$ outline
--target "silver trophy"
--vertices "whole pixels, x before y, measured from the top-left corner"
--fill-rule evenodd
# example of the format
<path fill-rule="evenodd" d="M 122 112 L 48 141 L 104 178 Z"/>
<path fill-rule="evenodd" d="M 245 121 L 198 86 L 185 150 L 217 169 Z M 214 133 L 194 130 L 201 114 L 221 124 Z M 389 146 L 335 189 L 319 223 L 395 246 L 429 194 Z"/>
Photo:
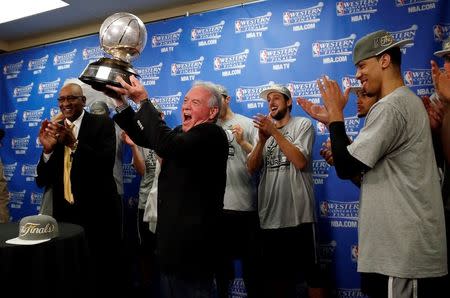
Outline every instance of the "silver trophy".
<path fill-rule="evenodd" d="M 129 76 L 133 75 L 139 77 L 138 73 L 134 70 L 130 62 L 139 56 L 145 47 L 147 39 L 147 32 L 144 23 L 136 16 L 132 14 L 124 12 L 120 12 L 109 16 L 102 24 L 99 33 L 100 44 L 103 51 L 111 55 L 113 58 L 102 58 L 88 65 L 84 70 L 79 78 L 82 81 L 90 85 L 94 88 L 100 90 L 104 89 L 106 84 L 121 87 L 120 83 L 115 78 L 120 75 L 126 82 L 130 84 Z"/>

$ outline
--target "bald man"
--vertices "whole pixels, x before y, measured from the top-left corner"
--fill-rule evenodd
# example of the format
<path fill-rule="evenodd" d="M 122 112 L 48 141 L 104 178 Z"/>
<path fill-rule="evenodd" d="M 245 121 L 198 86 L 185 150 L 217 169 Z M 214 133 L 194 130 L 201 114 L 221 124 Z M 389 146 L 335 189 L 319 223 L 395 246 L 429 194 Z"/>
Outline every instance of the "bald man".
<path fill-rule="evenodd" d="M 79 85 L 71 83 L 62 87 L 57 100 L 63 120 L 50 121 L 44 120 L 39 132 L 39 139 L 43 147 L 43 151 L 38 164 L 36 182 L 38 187 L 53 188 L 53 215 L 58 222 L 67 222 L 81 225 L 85 230 L 94 267 L 100 279 L 95 281 L 97 294 L 104 294 L 118 284 L 112 282 L 118 275 L 116 270 L 117 250 L 120 239 L 120 225 L 118 209 L 119 204 L 116 186 L 113 176 L 113 169 L 115 157 L 115 134 L 113 121 L 107 117 L 90 114 L 84 110 L 86 99 Z M 67 162 L 71 163 L 71 167 L 63 166 Z"/>

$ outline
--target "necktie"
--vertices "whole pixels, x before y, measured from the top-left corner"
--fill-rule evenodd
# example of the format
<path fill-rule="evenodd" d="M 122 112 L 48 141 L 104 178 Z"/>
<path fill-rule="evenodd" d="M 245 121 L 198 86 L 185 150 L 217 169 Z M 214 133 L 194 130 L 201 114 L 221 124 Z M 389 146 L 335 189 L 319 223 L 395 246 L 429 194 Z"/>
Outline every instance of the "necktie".
<path fill-rule="evenodd" d="M 64 149 L 64 195 L 65 199 L 71 204 L 74 204 L 74 198 L 71 189 L 71 184 L 70 175 L 72 164 L 72 159 L 71 155 L 72 151 L 69 147 L 65 146 Z M 73 130 L 74 126 L 74 124 L 70 124 L 69 127 L 70 130 Z"/>

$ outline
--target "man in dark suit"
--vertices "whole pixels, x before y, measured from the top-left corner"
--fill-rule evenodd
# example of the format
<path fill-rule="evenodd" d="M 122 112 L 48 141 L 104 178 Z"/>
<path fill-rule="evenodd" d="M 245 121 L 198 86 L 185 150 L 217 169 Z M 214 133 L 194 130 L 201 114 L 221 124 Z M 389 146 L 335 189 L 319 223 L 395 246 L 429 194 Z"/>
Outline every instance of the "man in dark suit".
<path fill-rule="evenodd" d="M 123 101 L 118 101 L 119 105 L 114 119 L 137 145 L 155 150 L 163 160 L 158 183 L 158 215 L 156 232 L 157 236 L 156 252 L 161 269 L 161 297 L 167 298 L 190 297 L 194 298 L 212 297 L 214 267 L 217 260 L 220 216 L 222 211 L 226 180 L 226 172 L 228 152 L 228 140 L 222 128 L 215 124 L 221 107 L 221 96 L 214 83 L 200 82 L 194 85 L 185 96 L 182 107 L 182 125 L 172 130 L 166 124 L 150 101 L 142 84 L 132 75 L 130 85 L 119 79 L 124 89 L 112 87 L 117 93 L 129 95 L 136 103 L 140 103 L 140 110 L 136 113 Z"/>
<path fill-rule="evenodd" d="M 61 113 L 59 119 L 50 122 L 45 120 L 42 124 L 39 134 L 39 139 L 43 146 L 43 152 L 38 163 L 36 180 L 38 187 L 53 188 L 53 215 L 57 221 L 78 224 L 84 227 L 93 263 L 96 268 L 99 277 L 96 281 L 99 290 L 103 292 L 102 288 L 109 289 L 114 285 L 119 259 L 117 252 L 120 247 L 120 217 L 117 191 L 113 176 L 113 168 L 115 157 L 115 135 L 114 124 L 111 119 L 91 114 L 83 110 L 86 100 L 79 85 L 73 83 L 63 86 L 59 94 L 58 103 Z"/>

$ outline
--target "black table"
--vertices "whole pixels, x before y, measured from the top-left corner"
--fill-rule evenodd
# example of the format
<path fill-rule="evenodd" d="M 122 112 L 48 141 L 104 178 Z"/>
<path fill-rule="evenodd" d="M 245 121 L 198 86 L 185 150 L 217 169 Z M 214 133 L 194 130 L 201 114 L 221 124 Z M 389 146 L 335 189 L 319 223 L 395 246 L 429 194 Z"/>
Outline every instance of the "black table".
<path fill-rule="evenodd" d="M 67 223 L 58 223 L 59 229 L 59 237 L 46 242 L 34 245 L 17 245 L 5 244 L 6 240 L 17 237 L 19 233 L 18 223 L 0 224 L 0 294 L 15 293 L 14 295 L 23 296 L 28 293 L 34 297 L 89 297 L 89 285 L 91 280 L 88 249 L 83 227 Z"/>

